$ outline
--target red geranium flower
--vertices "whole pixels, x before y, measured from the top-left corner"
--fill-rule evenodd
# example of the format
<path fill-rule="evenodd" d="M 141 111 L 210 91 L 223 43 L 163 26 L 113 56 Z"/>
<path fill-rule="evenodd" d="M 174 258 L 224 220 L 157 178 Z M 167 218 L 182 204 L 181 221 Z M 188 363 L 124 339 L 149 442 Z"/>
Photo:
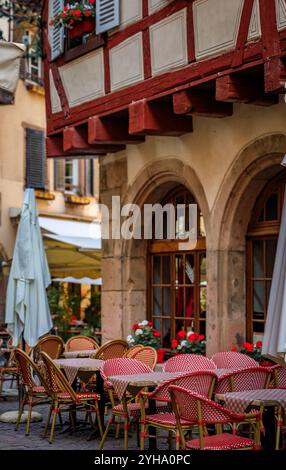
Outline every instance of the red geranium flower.
<path fill-rule="evenodd" d="M 153 323 L 152 322 L 148 322 L 148 326 L 151 327 L 153 326 Z"/>
<path fill-rule="evenodd" d="M 175 347 L 176 349 L 178 345 L 178 341 L 175 339 L 174 338 L 171 342 L 171 346 L 174 350 Z"/>
<path fill-rule="evenodd" d="M 139 325 L 138 324 L 134 324 L 132 328 L 135 330 L 139 329 Z"/>
<path fill-rule="evenodd" d="M 201 341 L 205 339 L 205 336 L 203 335 L 199 335 L 198 338 L 199 341 Z"/>
<path fill-rule="evenodd" d="M 87 17 L 91 16 L 91 11 L 90 10 L 86 10 L 84 13 L 86 17 L 87 15 Z"/>
<path fill-rule="evenodd" d="M 233 352 L 237 352 L 237 347 L 232 347 L 231 350 Z"/>
<path fill-rule="evenodd" d="M 257 349 L 258 348 L 262 348 L 262 344 L 264 344 L 260 341 L 257 341 L 256 344 Z"/>
<path fill-rule="evenodd" d="M 63 10 L 66 12 L 68 10 L 68 6 L 64 6 Z"/>
<path fill-rule="evenodd" d="M 81 10 L 78 9 L 74 11 L 76 12 L 74 13 L 76 16 L 80 16 L 81 14 Z"/>
<path fill-rule="evenodd" d="M 50 19 L 49 24 L 52 26 L 54 23 L 54 19 Z"/>
<path fill-rule="evenodd" d="M 197 339 L 197 334 L 195 333 L 193 333 L 188 336 L 189 341 L 193 342 L 194 341 Z"/>
<path fill-rule="evenodd" d="M 185 339 L 187 334 L 186 331 L 182 330 L 177 333 L 177 337 L 180 339 Z"/>
<path fill-rule="evenodd" d="M 90 5 L 91 4 L 94 4 L 95 2 L 95 0 L 89 0 Z"/>
<path fill-rule="evenodd" d="M 153 332 L 153 333 L 155 337 L 157 337 L 161 336 L 160 332 L 156 331 Z"/>
<path fill-rule="evenodd" d="M 251 343 L 245 342 L 243 346 L 244 346 L 244 347 L 248 352 L 252 352 L 254 348 L 254 345 Z"/>

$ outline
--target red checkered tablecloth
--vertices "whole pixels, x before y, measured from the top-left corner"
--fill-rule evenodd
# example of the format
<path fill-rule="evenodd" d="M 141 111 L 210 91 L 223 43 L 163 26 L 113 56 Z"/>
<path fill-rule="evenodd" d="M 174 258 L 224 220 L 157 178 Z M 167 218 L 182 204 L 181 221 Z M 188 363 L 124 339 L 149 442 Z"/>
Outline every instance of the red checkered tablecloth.
<path fill-rule="evenodd" d="M 108 379 L 112 384 L 120 400 L 123 396 L 128 386 L 138 387 L 139 388 L 156 386 L 165 381 L 174 378 L 178 377 L 185 374 L 185 372 L 170 373 L 164 372 L 150 372 L 150 373 L 127 375 L 110 376 Z"/>
<path fill-rule="evenodd" d="M 63 353 L 64 357 L 68 359 L 77 358 L 81 358 L 93 356 L 95 353 L 96 355 L 96 350 L 94 349 L 91 349 L 87 350 L 69 351 Z"/>
<path fill-rule="evenodd" d="M 258 405 L 271 406 L 279 405 L 284 408 L 286 413 L 286 389 L 260 389 L 258 390 L 252 390 L 240 392 L 231 392 L 224 394 L 219 394 L 218 398 L 224 402 L 224 406 L 230 409 L 235 412 L 239 413 L 243 413 L 251 405 Z"/>
<path fill-rule="evenodd" d="M 86 371 L 95 372 L 100 369 L 104 361 L 96 359 L 84 358 L 77 358 L 73 359 L 58 359 L 54 361 L 59 367 L 63 369 L 70 383 L 73 383 L 79 371 Z"/>

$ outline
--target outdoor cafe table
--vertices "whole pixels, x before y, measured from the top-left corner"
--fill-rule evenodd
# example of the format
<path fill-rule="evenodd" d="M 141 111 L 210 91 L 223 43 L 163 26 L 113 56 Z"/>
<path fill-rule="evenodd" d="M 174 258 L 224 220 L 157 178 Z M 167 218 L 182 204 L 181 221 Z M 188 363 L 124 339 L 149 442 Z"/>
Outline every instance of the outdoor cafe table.
<path fill-rule="evenodd" d="M 266 389 L 251 390 L 239 392 L 231 392 L 223 394 L 216 394 L 216 400 L 223 403 L 225 407 L 230 409 L 235 412 L 242 413 L 249 410 L 250 408 L 263 406 L 264 411 L 263 414 L 263 421 L 265 429 L 265 436 L 261 438 L 264 449 L 275 449 L 275 407 L 281 406 L 286 413 L 286 389 L 274 389 L 270 388 Z"/>
<path fill-rule="evenodd" d="M 96 392 L 100 395 L 99 406 L 100 417 L 103 424 L 104 420 L 105 400 L 104 393 L 104 383 L 100 373 L 100 369 L 104 361 L 98 359 L 82 358 L 75 358 L 73 359 L 57 359 L 53 361 L 57 364 L 60 368 L 64 370 L 67 378 L 71 384 L 73 384 L 78 374 L 81 372 L 85 373 L 91 376 L 94 374 L 96 375 L 96 382 L 95 384 Z"/>
<path fill-rule="evenodd" d="M 108 379 L 112 384 L 116 393 L 120 399 L 124 396 L 125 391 L 130 387 L 135 389 L 148 388 L 150 391 L 163 382 L 175 378 L 191 373 L 191 371 L 186 371 L 182 372 L 153 372 L 141 374 L 109 376 Z M 149 449 L 154 450 L 156 449 L 156 439 L 152 438 L 156 436 L 156 430 L 150 426 L 150 435 L 153 437 L 149 439 Z M 215 369 L 210 371 L 203 371 L 206 372 L 213 372 L 219 377 L 230 371 L 227 369 Z M 151 400 L 149 406 L 149 413 L 152 414 L 156 413 L 156 404 L 154 400 Z"/>
<path fill-rule="evenodd" d="M 63 354 L 66 359 L 79 358 L 90 357 L 96 354 L 97 349 L 90 349 L 88 350 L 81 350 L 64 352 Z"/>

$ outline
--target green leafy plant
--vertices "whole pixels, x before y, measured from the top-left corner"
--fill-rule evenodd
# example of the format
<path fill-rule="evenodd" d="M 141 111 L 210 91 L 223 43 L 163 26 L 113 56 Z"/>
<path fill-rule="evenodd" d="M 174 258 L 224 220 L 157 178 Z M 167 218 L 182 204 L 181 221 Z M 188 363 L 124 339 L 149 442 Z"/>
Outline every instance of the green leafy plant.
<path fill-rule="evenodd" d="M 133 325 L 133 331 L 135 332 L 127 337 L 127 341 L 131 347 L 135 345 L 140 344 L 144 346 L 150 346 L 157 350 L 161 348 L 161 340 L 160 336 L 161 336 L 159 332 L 153 328 L 153 323 L 146 320 L 142 321 Z"/>
<path fill-rule="evenodd" d="M 245 342 L 239 346 L 231 348 L 231 351 L 238 352 L 245 354 L 253 358 L 255 361 L 260 362 L 264 361 L 263 357 L 261 356 L 262 346 L 262 342 L 260 341 L 255 342 L 257 343 L 253 343 Z"/>
<path fill-rule="evenodd" d="M 206 343 L 204 335 L 200 335 L 191 331 L 192 332 L 188 332 L 181 330 L 177 335 L 177 339 L 172 340 L 171 345 L 173 351 L 179 354 L 187 354 L 191 353 L 194 354 L 205 355 L 206 351 Z"/>
<path fill-rule="evenodd" d="M 63 10 L 57 15 L 53 18 L 50 19 L 50 24 L 56 27 L 63 26 L 71 29 L 78 23 L 83 21 L 86 19 L 95 17 L 95 0 L 89 0 L 89 4 L 82 1 L 73 2 L 68 4 L 64 6 Z"/>

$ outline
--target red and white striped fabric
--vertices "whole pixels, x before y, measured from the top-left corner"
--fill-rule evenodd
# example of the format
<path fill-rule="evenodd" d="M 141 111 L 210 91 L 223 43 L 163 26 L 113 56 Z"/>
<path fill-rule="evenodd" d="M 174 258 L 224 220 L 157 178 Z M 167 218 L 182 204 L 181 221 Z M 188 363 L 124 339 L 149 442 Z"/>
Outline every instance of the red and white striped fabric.
<path fill-rule="evenodd" d="M 195 354 L 180 354 L 169 359 L 165 364 L 163 370 L 166 372 L 185 372 L 200 371 L 213 370 L 217 368 L 216 364 L 210 359 L 204 356 Z"/>
<path fill-rule="evenodd" d="M 216 451 L 233 450 L 237 449 L 254 448 L 255 444 L 254 440 L 248 438 L 235 435 L 228 433 L 222 433 L 217 435 L 207 436 L 204 437 L 204 445 L 203 450 Z M 194 439 L 186 442 L 186 448 L 191 449 L 197 450 L 201 449 L 200 443 L 200 439 Z"/>
<path fill-rule="evenodd" d="M 229 372 L 223 375 L 218 378 L 218 382 L 216 386 L 215 393 L 219 393 L 236 392 L 248 390 L 254 390 L 267 388 L 271 377 L 271 371 L 265 368 L 259 367 L 255 367 L 242 370 Z"/>
<path fill-rule="evenodd" d="M 103 360 L 84 358 L 78 358 L 74 359 L 60 359 L 54 360 L 56 365 L 63 369 L 69 382 L 73 383 L 78 374 L 79 370 L 89 371 L 91 372 L 95 372 L 100 369 L 103 363 Z"/>
<path fill-rule="evenodd" d="M 275 387 L 278 388 L 286 388 L 286 368 L 283 367 L 279 365 L 277 365 L 273 367 L 270 369 L 274 372 L 275 382 Z"/>
<path fill-rule="evenodd" d="M 212 361 L 216 364 L 217 368 L 234 369 L 240 369 L 250 367 L 257 367 L 259 364 L 252 358 L 245 354 L 233 351 L 227 351 L 223 352 L 218 352 L 212 356 Z"/>
<path fill-rule="evenodd" d="M 254 401 L 263 403 L 267 406 L 267 401 L 273 402 L 277 402 L 277 406 L 280 405 L 286 411 L 286 389 L 262 389 L 260 390 L 254 390 L 238 392 L 227 393 L 223 395 L 222 400 L 223 398 L 225 408 L 226 408 L 236 413 L 243 413 Z"/>

